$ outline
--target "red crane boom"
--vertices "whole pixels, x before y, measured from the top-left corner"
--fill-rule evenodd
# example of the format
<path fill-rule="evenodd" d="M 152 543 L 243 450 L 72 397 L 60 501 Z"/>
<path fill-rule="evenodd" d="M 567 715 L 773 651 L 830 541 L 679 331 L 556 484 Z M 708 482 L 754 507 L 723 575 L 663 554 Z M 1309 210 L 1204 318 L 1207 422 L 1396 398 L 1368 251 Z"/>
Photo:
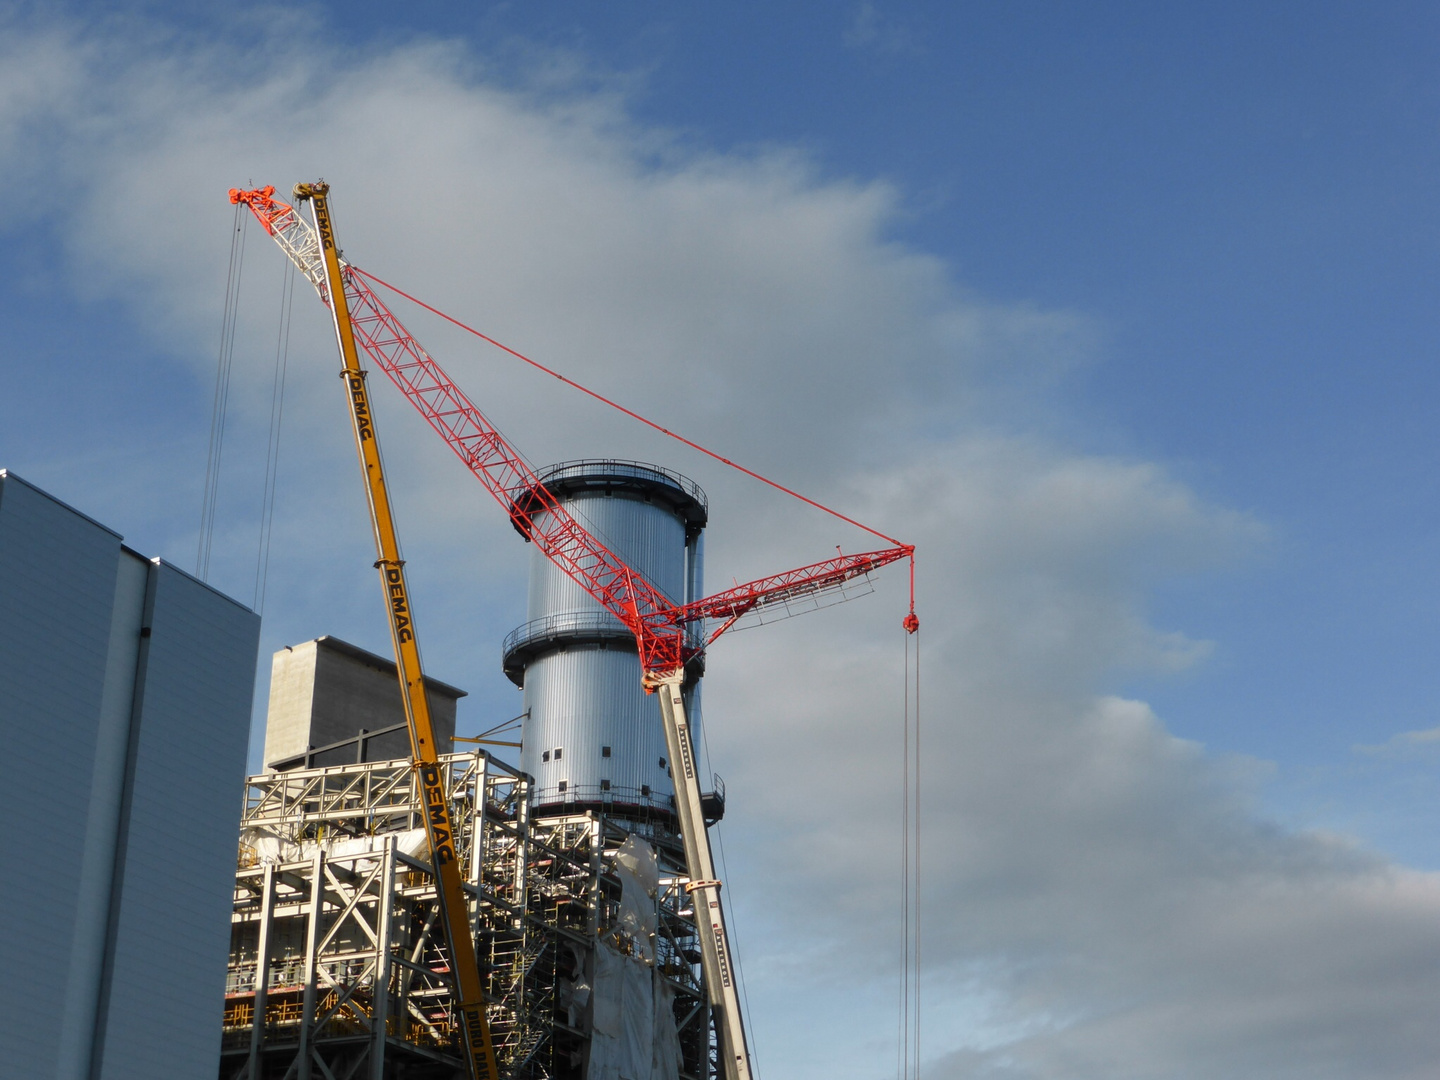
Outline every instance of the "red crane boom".
<path fill-rule="evenodd" d="M 685 625 L 704 619 L 724 620 L 705 640 L 707 646 L 743 616 L 776 605 L 819 596 L 882 567 L 914 555 L 913 544 L 842 556 L 737 586 L 690 604 L 677 605 L 582 527 L 548 489 L 510 443 L 413 337 L 361 273 L 342 260 L 342 277 L 357 342 L 503 507 L 519 530 L 634 634 L 646 679 L 680 668 L 698 648 L 686 643 Z M 231 202 L 244 203 L 329 303 L 317 237 L 290 205 L 275 199 L 273 185 L 256 190 L 231 190 Z M 905 628 L 914 626 L 913 603 Z"/>

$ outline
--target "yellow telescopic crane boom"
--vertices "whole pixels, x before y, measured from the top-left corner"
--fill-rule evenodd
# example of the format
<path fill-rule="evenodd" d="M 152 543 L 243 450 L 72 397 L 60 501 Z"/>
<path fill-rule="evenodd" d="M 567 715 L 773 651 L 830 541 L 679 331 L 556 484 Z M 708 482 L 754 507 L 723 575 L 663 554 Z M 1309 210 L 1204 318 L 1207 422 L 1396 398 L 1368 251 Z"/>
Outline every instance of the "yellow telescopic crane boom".
<path fill-rule="evenodd" d="M 411 739 L 413 757 L 426 809 L 425 822 L 456 985 L 464 1051 L 471 1080 L 500 1080 L 485 1008 L 483 991 L 471 930 L 469 911 L 454 841 L 455 830 L 438 757 L 410 601 L 369 398 L 365 372 L 360 366 L 327 199 L 328 183 L 297 184 L 293 192 L 298 201 L 311 204 L 343 369 L 353 429 L 366 486 L 381 581 L 389 613 L 392 642 Z"/>

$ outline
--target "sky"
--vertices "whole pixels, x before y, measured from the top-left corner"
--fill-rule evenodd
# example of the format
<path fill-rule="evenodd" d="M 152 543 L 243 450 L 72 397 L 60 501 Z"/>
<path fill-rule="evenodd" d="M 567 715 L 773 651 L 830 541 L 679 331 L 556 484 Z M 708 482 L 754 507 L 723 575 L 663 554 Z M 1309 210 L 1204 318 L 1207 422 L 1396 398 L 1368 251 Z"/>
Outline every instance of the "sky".
<path fill-rule="evenodd" d="M 194 569 L 236 186 L 327 178 L 342 245 L 353 262 L 727 455 L 918 546 L 923 668 L 922 1073 L 926 1080 L 1431 1076 L 1440 1047 L 1440 751 L 1434 443 L 1440 79 L 1434 63 L 1440 14 L 1423 3 L 1126 4 L 744 3 L 691 7 L 559 1 L 537 4 L 0 5 L 0 464 L 120 531 L 134 548 Z M 704 687 L 707 753 L 731 795 L 723 836 L 760 1076 L 884 1078 L 895 1073 L 903 571 L 879 575 L 875 596 L 720 642 Z M 296 292 L 260 653 L 329 632 L 383 652 L 386 632 L 325 314 L 311 294 Z M 524 619 L 525 549 L 494 505 L 398 397 L 376 397 L 429 671 L 467 690 L 460 729 L 475 732 L 520 710 L 500 669 L 500 639 Z M 694 477 L 711 495 L 706 565 L 712 588 L 812 561 L 864 537 L 595 407 L 429 318 L 400 309 L 411 328 L 533 462 L 603 455 L 658 461 Z M 284 272 L 281 254 L 253 228 L 246 239 L 210 582 L 259 606 L 260 513 Z"/>

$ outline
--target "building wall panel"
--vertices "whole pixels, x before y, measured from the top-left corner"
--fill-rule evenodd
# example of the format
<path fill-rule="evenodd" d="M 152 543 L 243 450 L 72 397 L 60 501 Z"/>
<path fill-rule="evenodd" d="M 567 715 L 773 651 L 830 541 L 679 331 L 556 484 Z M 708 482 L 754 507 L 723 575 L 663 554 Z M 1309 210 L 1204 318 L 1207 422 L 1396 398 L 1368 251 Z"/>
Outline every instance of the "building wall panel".
<path fill-rule="evenodd" d="M 0 733 L 5 738 L 7 778 L 0 790 L 0 927 L 0 1073 L 77 1080 L 212 1080 L 216 1071 L 235 842 L 258 639 L 259 616 L 172 567 L 146 560 L 123 548 L 119 535 L 0 469 Z"/>
<path fill-rule="evenodd" d="M 85 884 L 83 846 L 89 810 L 88 783 L 93 771 L 121 538 L 10 474 L 0 472 L 0 736 L 4 739 L 6 782 L 0 789 L 0 927 L 0 1046 L 4 1047 L 5 1069 L 17 1076 L 54 1076 L 59 1054 L 79 896 Z"/>
<path fill-rule="evenodd" d="M 213 1080 L 217 1070 L 228 939 L 229 888 L 233 881 L 236 824 L 242 789 L 259 628 L 257 615 L 174 567 L 156 561 L 150 572 L 147 624 L 151 633 L 142 643 L 130 753 L 131 769 L 119 870 L 112 903 L 111 955 L 99 1056 L 99 1080 Z"/>
<path fill-rule="evenodd" d="M 107 961 L 109 914 L 129 767 L 129 751 L 135 688 L 151 565 L 142 557 L 122 548 L 118 563 L 93 767 L 89 785 L 89 805 L 82 854 L 82 877 L 77 897 L 76 924 L 71 946 L 70 969 L 62 1027 L 57 1074 L 58 1080 L 90 1080 L 96 1028 Z"/>
<path fill-rule="evenodd" d="M 532 717 L 544 717 L 544 723 L 531 728 L 522 751 L 522 769 L 534 777 L 533 797 L 536 805 L 579 801 L 601 802 L 607 794 L 616 802 L 669 806 L 673 788 L 662 761 L 667 753 L 657 702 L 641 688 L 639 659 L 634 651 L 581 645 L 550 652 L 538 658 L 527 668 L 524 691 L 526 707 Z M 610 781 L 608 793 L 601 783 Z"/>

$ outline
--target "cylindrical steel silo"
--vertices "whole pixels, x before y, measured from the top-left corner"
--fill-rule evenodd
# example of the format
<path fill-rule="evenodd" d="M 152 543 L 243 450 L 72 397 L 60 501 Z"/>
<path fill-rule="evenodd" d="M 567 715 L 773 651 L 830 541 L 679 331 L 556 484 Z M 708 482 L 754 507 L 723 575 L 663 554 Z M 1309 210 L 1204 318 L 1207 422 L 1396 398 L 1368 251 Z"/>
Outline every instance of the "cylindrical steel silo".
<path fill-rule="evenodd" d="M 605 805 L 615 814 L 671 814 L 673 790 L 657 702 L 642 689 L 635 640 L 626 627 L 536 549 L 531 554 L 527 622 L 505 639 L 504 671 L 525 692 L 521 768 L 534 777 L 533 804 L 539 812 Z M 558 464 L 540 472 L 539 480 L 591 534 L 677 604 L 699 598 L 702 586 L 702 541 L 708 510 L 704 493 L 692 480 L 657 466 L 628 461 L 588 460 Z M 697 663 L 686 694 L 688 714 L 698 728 L 700 707 Z"/>

